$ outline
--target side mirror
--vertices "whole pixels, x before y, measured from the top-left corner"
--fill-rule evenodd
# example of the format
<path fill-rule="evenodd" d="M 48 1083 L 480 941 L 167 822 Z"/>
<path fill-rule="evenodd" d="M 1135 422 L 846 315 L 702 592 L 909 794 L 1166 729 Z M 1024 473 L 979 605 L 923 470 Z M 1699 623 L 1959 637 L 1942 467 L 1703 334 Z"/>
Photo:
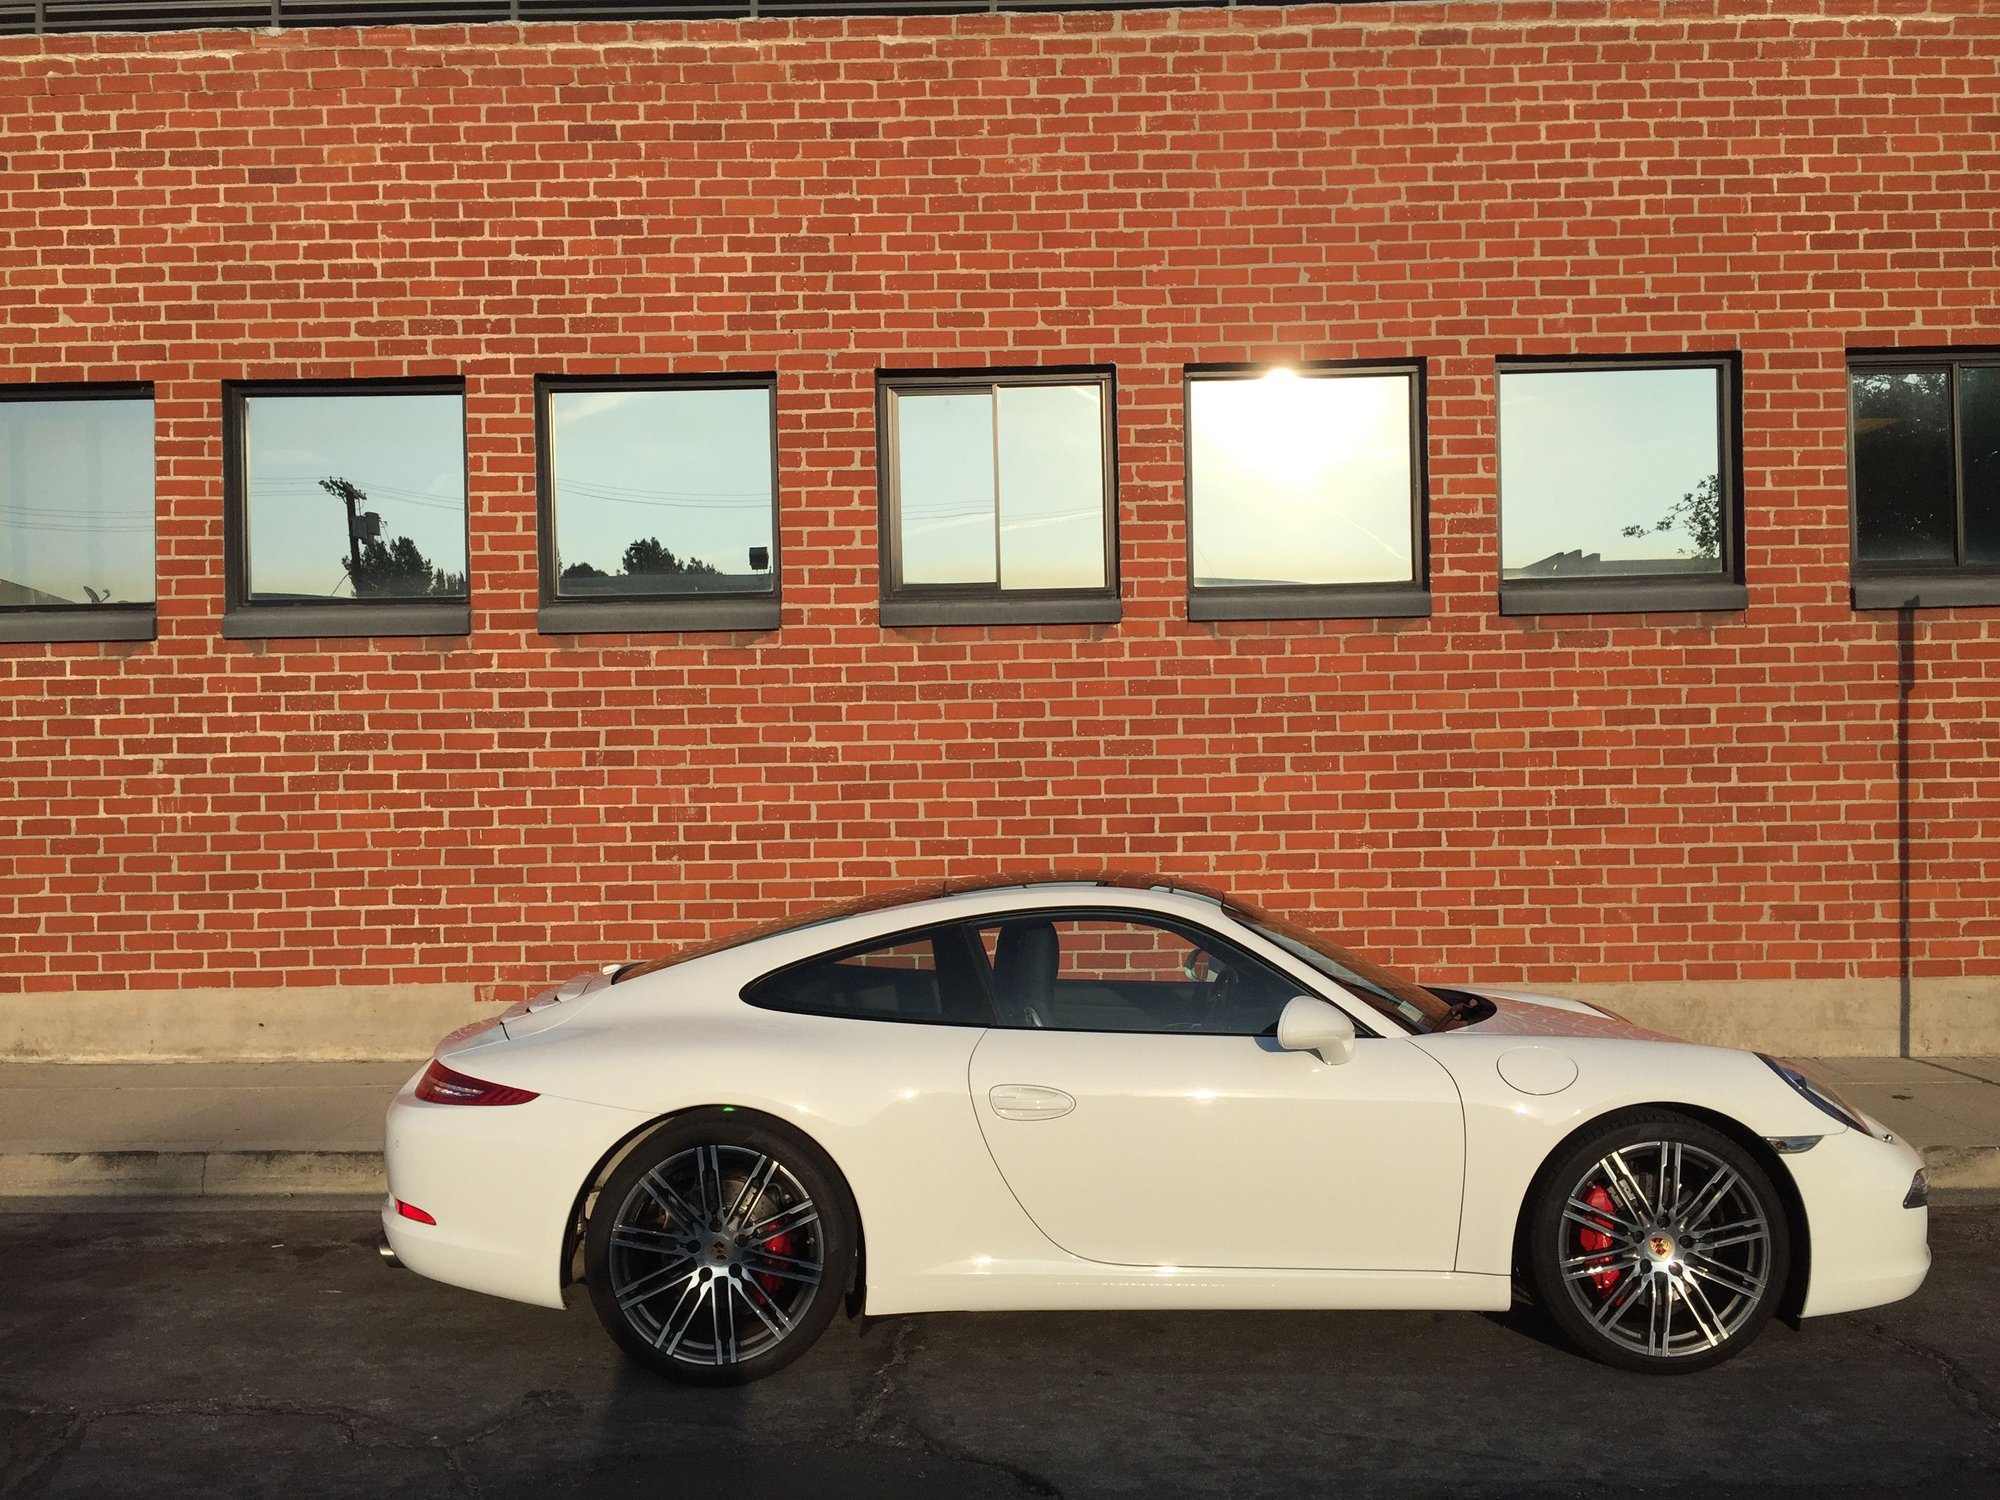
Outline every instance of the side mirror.
<path fill-rule="evenodd" d="M 1345 1012 L 1325 1000 L 1306 996 L 1298 996 L 1289 1001 L 1282 1012 L 1277 1025 L 1277 1041 L 1282 1050 L 1314 1052 L 1327 1065 L 1344 1064 L 1352 1059 L 1357 1033 L 1352 1021 Z"/>

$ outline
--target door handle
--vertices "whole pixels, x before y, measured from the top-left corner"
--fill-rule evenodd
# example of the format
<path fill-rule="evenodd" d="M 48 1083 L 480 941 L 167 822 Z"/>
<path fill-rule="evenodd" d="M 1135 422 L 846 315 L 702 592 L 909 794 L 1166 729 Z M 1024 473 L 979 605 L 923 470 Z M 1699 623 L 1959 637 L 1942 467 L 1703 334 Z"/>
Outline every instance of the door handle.
<path fill-rule="evenodd" d="M 989 1090 L 989 1102 L 996 1116 L 1013 1120 L 1041 1120 L 1058 1118 L 1071 1112 L 1076 1107 L 1076 1099 L 1063 1091 L 1047 1087 L 1024 1085 L 998 1085 Z"/>

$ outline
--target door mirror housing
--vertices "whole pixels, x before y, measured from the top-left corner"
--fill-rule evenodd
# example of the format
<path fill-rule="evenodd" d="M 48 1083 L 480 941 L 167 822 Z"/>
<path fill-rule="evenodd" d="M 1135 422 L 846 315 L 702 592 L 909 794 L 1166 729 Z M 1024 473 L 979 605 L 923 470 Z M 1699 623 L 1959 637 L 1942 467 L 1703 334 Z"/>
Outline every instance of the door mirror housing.
<path fill-rule="evenodd" d="M 1277 1023 L 1277 1042 L 1282 1050 L 1314 1052 L 1326 1065 L 1344 1064 L 1352 1059 L 1357 1035 L 1352 1019 L 1341 1009 L 1322 999 L 1301 995 L 1287 1002 Z"/>

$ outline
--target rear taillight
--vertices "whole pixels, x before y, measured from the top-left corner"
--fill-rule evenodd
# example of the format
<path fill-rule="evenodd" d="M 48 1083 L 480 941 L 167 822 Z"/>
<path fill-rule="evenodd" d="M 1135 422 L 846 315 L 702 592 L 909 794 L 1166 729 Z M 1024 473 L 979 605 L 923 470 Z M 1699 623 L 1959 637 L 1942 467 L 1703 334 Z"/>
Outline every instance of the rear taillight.
<path fill-rule="evenodd" d="M 476 1105 L 513 1105 L 527 1102 L 539 1097 L 534 1092 L 481 1080 L 459 1073 L 434 1058 L 418 1082 L 415 1095 L 418 1099 L 441 1104 Z"/>
<path fill-rule="evenodd" d="M 420 1224 L 436 1226 L 436 1219 L 424 1210 L 401 1200 L 396 1200 L 396 1208 L 399 1216 Z"/>

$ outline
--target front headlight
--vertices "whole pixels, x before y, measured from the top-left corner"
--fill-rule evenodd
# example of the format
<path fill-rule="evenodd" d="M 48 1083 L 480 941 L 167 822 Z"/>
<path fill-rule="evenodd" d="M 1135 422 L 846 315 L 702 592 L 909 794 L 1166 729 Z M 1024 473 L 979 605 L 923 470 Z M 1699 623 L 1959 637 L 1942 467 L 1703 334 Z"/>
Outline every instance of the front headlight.
<path fill-rule="evenodd" d="M 1874 1133 L 1863 1117 L 1860 1111 L 1843 1099 L 1831 1085 L 1804 1072 L 1796 1062 L 1759 1053 L 1759 1057 L 1799 1094 L 1824 1113 L 1848 1127 L 1870 1136 Z"/>

